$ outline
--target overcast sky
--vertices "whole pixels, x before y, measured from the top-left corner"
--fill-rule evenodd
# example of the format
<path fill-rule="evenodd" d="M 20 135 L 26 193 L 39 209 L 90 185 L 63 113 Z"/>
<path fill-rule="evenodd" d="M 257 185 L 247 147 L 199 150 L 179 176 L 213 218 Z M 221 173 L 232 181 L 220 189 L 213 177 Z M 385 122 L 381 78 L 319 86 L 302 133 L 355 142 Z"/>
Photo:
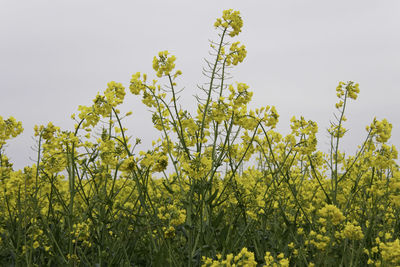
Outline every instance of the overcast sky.
<path fill-rule="evenodd" d="M 182 96 L 183 106 L 192 107 L 195 102 L 192 95 L 199 93 L 196 85 L 204 82 L 201 71 L 209 50 L 209 39 L 216 39 L 216 32 L 213 27 L 215 19 L 221 16 L 222 10 L 232 8 L 240 11 L 245 24 L 238 38 L 247 47 L 248 55 L 244 62 L 235 69 L 233 81 L 248 83 L 254 93 L 252 108 L 274 104 L 280 114 L 279 130 L 283 133 L 288 132 L 291 117 L 295 115 L 316 121 L 319 126 L 319 147 L 327 152 L 327 142 L 326 129 L 333 118 L 334 106 L 336 102 L 335 89 L 339 81 L 355 81 L 359 83 L 361 92 L 356 102 L 352 101 L 348 107 L 346 127 L 351 129 L 343 141 L 343 149 L 349 152 L 354 151 L 366 135 L 365 126 L 370 124 L 374 116 L 380 119 L 387 118 L 393 125 L 391 143 L 400 148 L 400 114 L 399 110 L 400 94 L 400 1 L 369 1 L 365 0 L 305 1 L 260 0 L 236 1 L 209 0 L 195 1 L 186 0 L 176 1 L 108 1 L 62 0 L 40 1 L 0 0 L 0 115 L 4 118 L 12 116 L 21 121 L 25 129 L 23 134 L 10 142 L 6 150 L 16 169 L 32 163 L 33 128 L 35 124 L 46 124 L 50 121 L 65 129 L 72 129 L 74 123 L 70 118 L 79 105 L 90 105 L 97 92 L 104 90 L 108 81 L 118 81 L 128 87 L 131 75 L 139 71 L 155 77 L 152 67 L 152 59 L 159 51 L 168 50 L 177 57 L 176 66 L 184 72 L 178 84 L 186 89 Z M 128 94 L 123 110 L 133 110 L 133 116 L 125 122 L 133 136 L 142 138 L 144 145 L 149 144 L 157 132 L 152 127 L 149 112 L 136 96 Z"/>

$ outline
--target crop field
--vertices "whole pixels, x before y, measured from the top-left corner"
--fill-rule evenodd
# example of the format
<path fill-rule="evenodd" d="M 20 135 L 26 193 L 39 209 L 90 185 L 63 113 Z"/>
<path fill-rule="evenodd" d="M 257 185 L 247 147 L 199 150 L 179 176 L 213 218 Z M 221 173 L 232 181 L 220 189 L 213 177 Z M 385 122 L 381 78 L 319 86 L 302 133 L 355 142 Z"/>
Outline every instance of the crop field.
<path fill-rule="evenodd" d="M 113 81 L 86 106 L 80 106 L 71 117 L 76 123 L 74 129 L 62 129 L 51 123 L 35 126 L 36 163 L 16 171 L 5 153 L 6 142 L 22 133 L 22 123 L 12 117 L 0 119 L 0 266 L 400 266 L 400 171 L 397 163 L 398 151 L 389 142 L 392 126 L 386 119 L 370 121 L 354 155 L 347 155 L 341 151 L 341 141 L 346 132 L 346 110 L 360 93 L 359 84 L 352 81 L 340 82 L 335 89 L 337 97 L 331 105 L 335 113 L 329 128 L 330 149 L 325 152 L 317 150 L 317 123 L 300 116 L 291 118 L 291 134 L 283 135 L 276 130 L 279 114 L 273 105 L 250 109 L 253 94 L 246 83 L 232 82 L 228 72 L 246 58 L 247 48 L 236 39 L 244 24 L 239 12 L 229 9 L 213 23 L 220 40 L 210 41 L 210 55 L 203 73 L 209 81 L 201 87 L 194 101 L 197 111 L 193 115 L 179 104 L 181 71 L 177 67 L 175 56 L 164 50 L 153 58 L 154 76 L 136 72 L 132 75 L 129 88 Z M 152 114 L 152 121 L 161 138 L 153 141 L 151 149 L 139 152 L 140 139 L 127 135 L 126 117 L 136 114 L 119 112 L 126 97 L 141 97 L 143 104 Z"/>

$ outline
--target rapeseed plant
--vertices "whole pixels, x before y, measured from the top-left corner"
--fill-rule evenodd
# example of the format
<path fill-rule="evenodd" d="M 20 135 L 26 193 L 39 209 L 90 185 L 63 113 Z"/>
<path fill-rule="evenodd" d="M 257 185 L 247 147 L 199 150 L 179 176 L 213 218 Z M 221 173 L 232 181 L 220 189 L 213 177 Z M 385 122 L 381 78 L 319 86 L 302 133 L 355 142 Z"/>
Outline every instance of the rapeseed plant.
<path fill-rule="evenodd" d="M 0 265 L 23 266 L 298 266 L 395 266 L 400 264 L 400 171 L 396 161 L 398 153 L 395 147 L 388 144 L 393 126 L 385 119 L 372 121 L 365 138 L 354 156 L 345 155 L 340 148 L 340 141 L 347 132 L 343 125 L 346 120 L 345 112 L 350 99 L 355 100 L 360 92 L 359 85 L 353 82 L 340 82 L 336 89 L 337 97 L 335 120 L 328 130 L 331 140 L 330 152 L 326 153 L 317 150 L 318 124 L 303 117 L 291 118 L 291 133 L 285 136 L 275 131 L 280 116 L 274 106 L 249 109 L 253 94 L 246 83 L 227 83 L 229 69 L 243 62 L 247 54 L 245 46 L 229 38 L 240 35 L 243 23 L 239 11 L 225 10 L 215 23 L 220 39 L 210 44 L 213 58 L 208 61 L 204 72 L 210 82 L 200 87 L 202 95 L 196 97 L 197 110 L 194 115 L 180 106 L 178 84 L 182 71 L 176 69 L 177 59 L 167 51 L 160 52 L 153 60 L 155 75 L 167 85 L 138 72 L 131 77 L 129 90 L 132 95 L 139 96 L 152 114 L 152 121 L 161 138 L 153 141 L 152 148 L 146 151 L 137 151 L 141 140 L 127 136 L 124 119 L 132 113 L 121 115 L 118 108 L 128 96 L 122 83 L 110 82 L 105 90 L 94 98 L 90 106 L 78 106 L 78 115 L 71 116 L 77 123 L 72 130 L 64 130 L 50 123 L 34 127 L 37 144 L 37 163 L 15 171 L 5 154 L 5 142 L 23 132 L 22 124 L 11 117 L 6 120 L 0 119 Z"/>

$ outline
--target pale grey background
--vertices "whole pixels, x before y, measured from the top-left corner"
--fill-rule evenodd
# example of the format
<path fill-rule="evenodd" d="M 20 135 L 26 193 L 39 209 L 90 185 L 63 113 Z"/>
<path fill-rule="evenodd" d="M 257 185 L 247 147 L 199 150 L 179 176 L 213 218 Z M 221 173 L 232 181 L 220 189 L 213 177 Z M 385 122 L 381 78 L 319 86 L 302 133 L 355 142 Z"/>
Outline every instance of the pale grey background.
<path fill-rule="evenodd" d="M 137 71 L 149 73 L 150 77 L 155 77 L 151 67 L 153 56 L 162 50 L 168 50 L 177 56 L 177 67 L 184 72 L 179 85 L 186 87 L 182 104 L 191 110 L 194 102 L 192 95 L 198 92 L 196 85 L 205 81 L 200 72 L 209 51 L 209 39 L 215 39 L 216 35 L 213 25 L 216 18 L 220 17 L 223 9 L 234 8 L 241 12 L 244 22 L 243 32 L 238 39 L 248 47 L 248 57 L 234 72 L 234 81 L 247 82 L 254 92 L 253 108 L 265 105 L 275 105 L 281 115 L 279 129 L 284 133 L 289 132 L 289 120 L 294 115 L 302 115 L 319 123 L 319 147 L 327 152 L 326 128 L 333 117 L 336 85 L 340 81 L 353 80 L 360 83 L 361 92 L 356 102 L 351 102 L 348 108 L 346 127 L 351 129 L 343 141 L 344 151 L 353 152 L 366 135 L 365 126 L 369 124 L 375 115 L 379 119 L 387 118 L 393 125 L 391 143 L 399 147 L 400 141 L 399 89 L 400 51 L 400 1 L 368 1 L 364 0 L 308 1 L 221 1 L 210 0 L 194 1 L 102 1 L 68 0 L 34 1 L 0 0 L 0 115 L 4 118 L 10 116 L 22 121 L 25 129 L 22 135 L 8 143 L 7 152 L 17 169 L 33 162 L 28 157 L 34 157 L 34 153 L 30 148 L 33 144 L 33 126 L 51 121 L 58 126 L 71 129 L 73 125 L 70 115 L 77 111 L 78 105 L 89 105 L 97 92 L 104 90 L 108 81 L 116 81 L 128 86 L 131 75 Z M 133 110 L 134 115 L 125 122 L 132 135 L 143 138 L 142 150 L 158 135 L 152 127 L 149 113 L 137 97 L 128 94 L 123 111 Z"/>

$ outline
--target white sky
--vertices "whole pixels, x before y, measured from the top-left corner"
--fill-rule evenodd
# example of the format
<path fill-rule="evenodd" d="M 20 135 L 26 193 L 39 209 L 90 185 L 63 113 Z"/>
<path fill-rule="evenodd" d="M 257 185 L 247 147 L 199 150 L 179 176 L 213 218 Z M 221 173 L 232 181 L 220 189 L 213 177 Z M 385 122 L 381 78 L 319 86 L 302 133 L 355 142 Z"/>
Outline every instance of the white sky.
<path fill-rule="evenodd" d="M 380 119 L 387 118 L 393 125 L 391 143 L 400 148 L 400 114 L 399 110 L 400 90 L 400 1 L 370 1 L 364 0 L 308 1 L 256 0 L 240 1 L 205 0 L 199 1 L 179 0 L 169 1 L 107 1 L 67 0 L 36 1 L 0 0 L 0 115 L 4 118 L 12 116 L 23 122 L 24 134 L 9 142 L 7 153 L 17 169 L 33 162 L 28 158 L 35 155 L 30 147 L 34 145 L 33 128 L 35 124 L 46 124 L 50 121 L 65 129 L 72 129 L 74 123 L 70 118 L 79 105 L 90 105 L 97 92 L 104 90 L 108 81 L 118 81 L 128 87 L 131 75 L 138 71 L 148 73 L 150 77 L 155 77 L 151 67 L 153 56 L 163 50 L 168 50 L 177 57 L 177 68 L 183 71 L 179 85 L 185 87 L 182 104 L 190 109 L 195 102 L 192 95 L 199 93 L 196 85 L 204 81 L 201 70 L 208 55 L 209 45 L 208 39 L 216 39 L 216 33 L 212 25 L 216 18 L 221 16 L 222 10 L 232 8 L 240 11 L 244 22 L 242 33 L 237 39 L 247 46 L 248 56 L 243 63 L 236 68 L 233 81 L 248 83 L 254 92 L 253 108 L 274 104 L 280 114 L 279 128 L 283 134 L 288 132 L 290 117 L 302 115 L 319 123 L 319 147 L 327 152 L 326 128 L 332 118 L 336 101 L 335 90 L 338 82 L 352 80 L 360 83 L 360 94 L 358 100 L 349 104 L 347 114 L 348 120 L 344 126 L 351 129 L 343 141 L 343 150 L 353 152 L 366 136 L 365 126 L 370 124 L 374 116 Z M 145 147 L 157 136 L 157 131 L 152 128 L 150 114 L 137 96 L 128 94 L 123 110 L 132 110 L 135 114 L 124 123 L 133 136 L 142 138 Z"/>

